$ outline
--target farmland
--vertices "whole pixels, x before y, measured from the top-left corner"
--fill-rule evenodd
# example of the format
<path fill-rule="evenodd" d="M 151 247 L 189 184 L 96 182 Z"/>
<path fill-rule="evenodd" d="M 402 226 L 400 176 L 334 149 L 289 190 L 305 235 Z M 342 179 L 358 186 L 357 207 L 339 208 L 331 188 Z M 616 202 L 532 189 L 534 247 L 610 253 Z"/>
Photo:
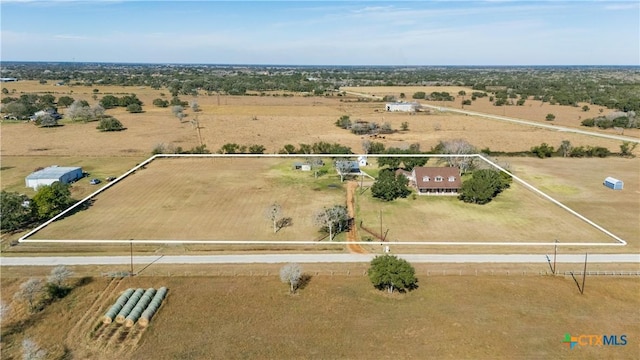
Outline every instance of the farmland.
<path fill-rule="evenodd" d="M 23 337 L 32 337 L 55 358 L 105 358 L 117 353 L 118 358 L 363 358 L 382 357 L 523 358 L 529 356 L 544 358 L 633 358 L 637 356 L 639 283 L 636 278 L 588 277 L 586 294 L 580 296 L 571 278 L 538 276 L 490 276 L 495 268 L 509 265 L 455 265 L 461 276 L 432 276 L 443 269 L 439 264 L 418 265 L 419 289 L 408 294 L 385 296 L 374 290 L 363 275 L 367 264 L 303 265 L 313 278 L 300 294 L 291 297 L 276 276 L 280 265 L 250 264 L 230 268 L 224 265 L 168 266 L 135 264 L 141 275 L 117 281 L 98 276 L 101 272 L 122 271 L 124 266 L 78 267 L 73 270 L 84 279 L 67 297 L 30 316 L 11 296 L 27 277 L 46 274 L 43 268 L 3 268 L 0 286 L 3 302 L 11 306 L 10 316 L 2 321 L 2 356 L 18 358 Z M 358 153 L 365 138 L 334 126 L 335 120 L 345 114 L 356 120 L 389 122 L 395 130 L 408 121 L 409 129 L 372 140 L 403 148 L 417 142 L 424 151 L 446 140 L 465 139 L 478 148 L 509 152 L 525 151 L 544 142 L 557 147 L 564 139 L 576 146 L 603 146 L 616 153 L 622 142 L 447 113 L 385 113 L 381 102 L 361 101 L 351 96 L 282 96 L 283 92 L 269 92 L 264 96 L 205 95 L 181 97 L 186 100 L 197 100 L 202 110 L 180 121 L 167 109 L 149 105 L 167 89 L 94 85 L 54 87 L 29 80 L 7 85 L 19 94 L 28 92 L 64 94 L 95 103 L 93 88 L 98 89 L 97 97 L 135 93 L 145 104 L 143 114 L 130 114 L 120 108 L 106 110 L 125 124 L 125 132 L 98 133 L 95 123 L 73 123 L 64 119 L 60 127 L 40 128 L 28 123 L 2 122 L 2 189 L 35 194 L 24 186 L 24 177 L 36 168 L 50 165 L 79 166 L 99 178 L 119 175 L 146 159 L 158 143 L 187 149 L 201 144 L 191 120 L 198 117 L 203 143 L 214 152 L 226 143 L 261 144 L 272 154 L 287 144 L 340 143 Z M 292 159 L 159 159 L 97 196 L 89 208 L 56 222 L 34 235 L 35 239 L 87 239 L 316 240 L 323 236 L 309 216 L 322 206 L 345 203 L 345 186 L 332 171 L 315 180 L 311 173 L 291 170 Z M 487 206 L 468 205 L 454 198 L 417 196 L 386 204 L 372 199 L 368 190 L 356 197 L 356 219 L 378 231 L 380 211 L 391 242 L 402 240 L 449 241 L 551 241 L 615 242 L 593 228 L 514 182 L 511 187 Z M 518 176 L 629 242 L 628 247 L 561 247 L 561 252 L 633 252 L 640 250 L 638 158 L 611 157 L 602 159 L 502 157 L 495 159 Z M 121 289 L 168 286 L 167 302 L 135 344 L 111 336 L 105 343 L 92 337 L 91 330 Z M 544 122 L 546 113 L 555 112 L 558 125 L 579 128 L 579 118 L 599 113 L 595 105 L 587 115 L 577 109 L 528 101 L 525 107 L 499 108 L 480 98 L 466 109 Z M 7 244 L 21 234 L 3 234 L 3 255 L 36 254 L 128 254 L 129 246 L 109 245 Z M 134 254 L 170 254 L 235 253 L 248 251 L 346 251 L 345 247 L 235 247 L 200 245 L 135 245 Z M 565 334 L 628 334 L 629 345 L 621 347 L 582 347 L 571 351 L 561 342 Z M 552 248 L 442 247 L 401 248 L 392 246 L 393 252 L 517 252 L 550 253 Z M 263 211 L 275 200 L 294 223 L 275 234 Z M 77 200 L 96 190 L 84 179 L 72 185 L 72 194 Z M 601 186 L 606 175 L 624 179 L 625 189 L 617 193 Z M 358 88 L 353 90 L 383 95 L 414 91 L 408 88 Z M 520 264 L 509 270 L 543 272 L 549 267 Z M 458 91 L 441 87 L 417 87 L 416 91 Z M 628 271 L 637 264 L 601 264 Z M 380 253 L 380 246 L 367 246 L 369 252 Z M 561 265 L 562 270 L 576 270 L 581 266 Z M 480 276 L 469 275 L 473 267 L 480 268 Z M 632 129 L 624 135 L 639 137 Z M 360 240 L 368 235 L 359 229 Z"/>
<path fill-rule="evenodd" d="M 409 294 L 388 296 L 375 291 L 363 275 L 314 275 L 307 286 L 294 296 L 288 295 L 286 287 L 274 275 L 278 267 L 265 265 L 272 275 L 249 276 L 139 277 L 116 280 L 97 278 L 77 288 L 66 298 L 54 303 L 35 316 L 37 320 L 16 333 L 24 314 L 19 304 L 13 303 L 13 315 L 2 322 L 3 356 L 17 356 L 20 350 L 17 346 L 23 337 L 41 339 L 41 345 L 53 358 L 68 354 L 76 358 L 101 358 L 117 354 L 121 359 L 152 358 L 162 359 L 187 358 L 357 358 L 389 357 L 422 358 L 426 353 L 433 357 L 480 358 L 523 358 L 527 357 L 600 359 L 604 357 L 633 358 L 637 355 L 637 342 L 640 335 L 638 312 L 639 281 L 627 278 L 588 278 L 585 294 L 581 296 L 571 278 L 536 276 L 426 276 L 427 268 L 418 272 L 419 288 Z M 166 286 L 170 289 L 165 303 L 134 348 L 127 343 L 128 339 L 101 340 L 91 336 L 93 327 L 121 291 L 129 287 L 155 287 Z M 582 334 L 627 334 L 627 346 L 581 346 L 571 350 L 562 342 L 565 332 L 575 336 Z M 19 280 L 2 275 L 2 300 L 18 287 Z M 218 268 L 204 265 L 199 270 L 214 271 Z M 362 267 L 352 269 L 352 274 L 361 274 Z M 313 266 L 304 270 L 315 274 Z"/>
<path fill-rule="evenodd" d="M 344 192 L 338 179 L 334 176 L 322 178 L 316 181 L 311 172 L 292 171 L 292 161 L 278 162 L 268 159 L 243 159 L 218 158 L 214 159 L 159 159 L 129 177 L 111 189 L 97 196 L 89 211 L 83 211 L 52 224 L 37 234 L 36 238 L 62 239 L 72 237 L 78 239 L 110 239 L 221 240 L 312 240 L 322 237 L 313 223 L 313 214 L 324 207 L 344 203 Z M 293 224 L 274 234 L 271 224 L 264 214 L 269 205 L 275 202 L 281 205 L 284 217 L 292 217 Z"/>

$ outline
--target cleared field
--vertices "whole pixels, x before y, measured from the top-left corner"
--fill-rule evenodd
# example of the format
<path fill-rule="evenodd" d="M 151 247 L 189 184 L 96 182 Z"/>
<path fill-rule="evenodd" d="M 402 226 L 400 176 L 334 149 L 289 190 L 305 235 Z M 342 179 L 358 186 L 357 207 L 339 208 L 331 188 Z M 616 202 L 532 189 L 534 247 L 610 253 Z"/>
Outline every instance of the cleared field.
<path fill-rule="evenodd" d="M 291 165 L 294 160 L 270 159 L 219 159 L 159 159 L 97 196 L 90 208 L 53 223 L 35 235 L 34 239 L 99 239 L 140 240 L 151 239 L 174 240 L 302 240 L 311 241 L 323 236 L 312 222 L 313 214 L 324 207 L 345 203 L 346 196 L 337 176 L 326 175 L 316 181 L 311 173 L 293 171 Z M 282 207 L 283 217 L 291 217 L 293 224 L 273 234 L 271 222 L 264 215 L 267 208 L 272 202 L 278 202 Z"/>
<path fill-rule="evenodd" d="M 382 102 L 357 102 L 354 98 L 333 96 L 322 97 L 222 96 L 201 94 L 197 98 L 182 96 L 185 101 L 196 100 L 203 111 L 195 113 L 187 109 L 188 115 L 182 123 L 173 116 L 170 108 L 158 108 L 151 105 L 154 98 L 161 98 L 164 90 L 130 87 L 94 87 L 100 90 L 97 99 L 107 93 L 120 94 L 136 93 L 145 104 L 141 114 L 131 114 L 120 108 L 107 110 L 107 114 L 115 115 L 128 130 L 116 133 L 100 133 L 95 129 L 96 123 L 76 123 L 62 122 L 64 126 L 44 129 L 25 123 L 2 123 L 1 128 L 3 138 L 0 155 L 48 155 L 63 156 L 73 154 L 82 154 L 88 156 L 147 156 L 157 144 L 163 143 L 188 149 L 198 145 L 198 134 L 189 120 L 198 118 L 204 143 L 213 151 L 230 142 L 246 145 L 257 144 L 265 146 L 268 152 L 276 152 L 286 144 L 314 143 L 320 141 L 341 143 L 352 148 L 354 152 L 361 152 L 363 137 L 334 126 L 336 119 L 343 115 L 349 115 L 352 119 L 380 123 L 389 122 L 393 128 L 400 129 L 402 122 L 409 122 L 409 131 L 401 131 L 376 139 L 389 147 L 406 147 L 413 143 L 419 143 L 422 149 L 430 149 L 440 141 L 463 138 L 479 148 L 489 148 L 495 151 L 525 151 L 544 142 L 556 147 L 564 140 L 568 140 L 575 146 L 603 146 L 612 151 L 619 151 L 620 142 L 616 141 L 504 123 L 481 118 L 443 113 L 410 115 L 405 113 L 386 113 Z M 84 99 L 94 105 L 97 101 L 92 99 L 92 87 L 56 87 L 29 82 L 14 83 L 18 93 L 54 91 L 54 96 L 70 95 L 77 99 Z M 509 112 L 517 107 L 511 106 L 504 110 L 488 104 L 488 99 L 479 99 L 468 109 L 500 114 L 505 110 L 507 116 L 518 116 Z M 530 111 L 536 111 L 534 116 L 522 118 L 543 121 L 549 109 L 531 104 Z M 558 119 L 554 123 L 565 126 L 561 111 L 582 111 L 572 107 L 558 107 L 554 112 Z M 384 87 L 371 89 L 383 95 L 387 93 Z M 578 122 L 571 120 L 572 125 L 580 127 Z M 354 88 L 363 92 L 367 88 Z M 445 91 L 443 87 L 433 91 Z"/>
<path fill-rule="evenodd" d="M 516 359 L 533 358 L 630 359 L 637 358 L 640 335 L 639 301 L 640 281 L 629 278 L 588 278 L 584 295 L 580 295 L 571 278 L 531 276 L 428 276 L 418 272 L 420 288 L 406 295 L 387 296 L 373 289 L 365 276 L 314 276 L 298 296 L 290 296 L 276 275 L 246 277 L 224 276 L 202 277 L 138 277 L 125 279 L 115 286 L 103 278 L 94 279 L 30 318 L 26 317 L 20 304 L 11 301 L 9 296 L 24 279 L 2 278 L 2 296 L 12 308 L 10 316 L 2 321 L 2 341 L 3 357 L 19 357 L 21 340 L 25 337 L 35 339 L 53 359 L 71 355 L 75 358 L 105 358 L 117 354 L 120 359 L 285 358 L 341 358 L 360 359 L 383 358 L 443 358 L 488 359 L 503 358 Z M 166 286 L 170 289 L 165 303 L 133 349 L 120 341 L 106 342 L 91 337 L 91 329 L 119 292 L 129 287 L 153 287 Z M 627 346 L 578 346 L 571 350 L 562 341 L 565 334 L 627 335 Z"/>
<path fill-rule="evenodd" d="M 620 134 L 617 130 L 612 129 L 606 130 L 585 127 L 580 124 L 582 120 L 608 114 L 611 110 L 601 106 L 582 103 L 575 107 L 571 106 L 553 105 L 536 100 L 528 99 L 523 106 L 494 106 L 487 97 L 477 99 L 470 105 L 462 106 L 462 100 L 470 99 L 473 89 L 467 87 L 453 86 L 409 86 L 405 87 L 395 86 L 377 86 L 375 87 L 347 87 L 340 89 L 350 91 L 378 96 L 393 95 L 399 98 L 401 93 L 405 93 L 407 101 L 412 101 L 411 96 L 416 92 L 422 91 L 428 94 L 432 92 L 447 92 L 455 97 L 455 101 L 433 101 L 417 100 L 428 104 L 462 109 L 535 121 L 547 124 L 551 124 L 610 134 Z M 639 138 L 640 134 L 640 129 L 624 129 L 624 135 Z M 550 113 L 557 117 L 551 122 L 545 120 L 546 115 Z M 590 107 L 586 112 L 581 109 L 584 104 Z M 466 96 L 458 95 L 459 91 L 466 91 Z"/>

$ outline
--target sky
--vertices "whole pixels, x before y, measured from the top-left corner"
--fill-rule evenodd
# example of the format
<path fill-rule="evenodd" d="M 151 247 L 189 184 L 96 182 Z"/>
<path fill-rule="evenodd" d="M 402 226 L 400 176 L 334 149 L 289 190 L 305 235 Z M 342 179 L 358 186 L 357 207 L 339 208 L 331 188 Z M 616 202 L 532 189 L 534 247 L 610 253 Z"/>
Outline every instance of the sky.
<path fill-rule="evenodd" d="M 588 1 L 519 1 L 513 0 L 457 1 L 130 1 L 104 0 L 87 1 L 59 0 L 39 1 L 21 0 L 0 0 L 0 61 L 55 61 L 94 62 L 315 65 L 640 65 L 640 0 L 620 1 L 596 0 Z"/>

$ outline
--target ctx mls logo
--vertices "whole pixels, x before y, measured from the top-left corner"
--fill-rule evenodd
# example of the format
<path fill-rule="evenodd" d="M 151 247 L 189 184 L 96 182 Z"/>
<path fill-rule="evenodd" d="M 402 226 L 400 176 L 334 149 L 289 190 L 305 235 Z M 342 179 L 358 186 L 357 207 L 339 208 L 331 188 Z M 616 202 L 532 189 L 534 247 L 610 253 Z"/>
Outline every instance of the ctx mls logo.
<path fill-rule="evenodd" d="M 627 344 L 627 335 L 586 335 L 572 336 L 568 333 L 566 333 L 562 342 L 566 344 L 572 350 L 576 345 L 585 346 L 623 346 Z"/>

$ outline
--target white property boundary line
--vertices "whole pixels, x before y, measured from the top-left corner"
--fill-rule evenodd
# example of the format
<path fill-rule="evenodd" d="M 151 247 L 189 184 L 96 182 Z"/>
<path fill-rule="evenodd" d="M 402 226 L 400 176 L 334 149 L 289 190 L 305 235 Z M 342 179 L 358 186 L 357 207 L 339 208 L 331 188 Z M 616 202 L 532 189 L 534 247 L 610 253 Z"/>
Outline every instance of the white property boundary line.
<path fill-rule="evenodd" d="M 415 241 L 401 242 L 348 242 L 353 244 L 366 245 L 416 245 L 427 246 L 431 245 L 444 246 L 577 246 L 623 246 L 628 245 L 626 241 L 536 188 L 510 172 L 479 154 L 158 154 L 152 156 L 75 204 L 18 239 L 19 242 L 44 243 L 91 243 L 130 244 L 134 243 L 149 244 L 198 244 L 221 245 L 335 245 L 345 246 L 346 242 L 292 241 L 255 241 L 249 240 L 235 241 L 213 240 L 163 240 L 159 239 L 137 240 L 105 240 L 71 239 L 64 240 L 48 239 L 27 239 L 44 228 L 124 179 L 158 158 L 293 158 L 316 157 L 324 158 L 328 157 L 339 158 L 337 157 L 353 158 L 359 156 L 365 156 L 374 158 L 383 157 L 434 157 L 438 158 L 457 157 L 477 157 L 499 170 L 509 175 L 516 181 L 577 217 L 615 240 L 617 243 L 593 243 L 573 242 L 567 243 L 545 242 L 522 243 L 516 242 L 419 242 Z"/>

